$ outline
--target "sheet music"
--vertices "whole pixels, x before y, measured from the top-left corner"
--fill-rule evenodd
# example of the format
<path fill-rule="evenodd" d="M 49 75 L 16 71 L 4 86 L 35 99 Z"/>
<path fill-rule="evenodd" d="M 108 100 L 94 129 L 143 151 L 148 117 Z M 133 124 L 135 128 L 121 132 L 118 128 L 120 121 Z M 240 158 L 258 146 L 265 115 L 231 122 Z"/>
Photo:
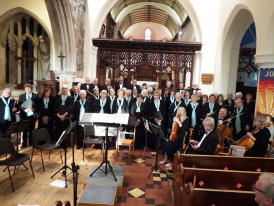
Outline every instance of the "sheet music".
<path fill-rule="evenodd" d="M 114 115 L 112 114 L 96 113 L 93 113 L 91 118 L 90 121 L 90 122 L 94 122 L 107 123 L 114 122 Z"/>
<path fill-rule="evenodd" d="M 128 124 L 129 114 L 114 114 L 114 119 L 115 117 L 114 122 L 117 123 L 124 124 Z"/>

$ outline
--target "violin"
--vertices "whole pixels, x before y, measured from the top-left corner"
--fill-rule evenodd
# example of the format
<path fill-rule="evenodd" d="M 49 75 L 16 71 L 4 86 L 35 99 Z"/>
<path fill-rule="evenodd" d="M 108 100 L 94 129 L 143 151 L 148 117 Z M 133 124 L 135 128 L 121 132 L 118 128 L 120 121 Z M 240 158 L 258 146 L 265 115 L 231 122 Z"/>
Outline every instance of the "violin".
<path fill-rule="evenodd" d="M 178 132 L 179 126 L 177 122 L 174 122 L 172 126 L 172 132 L 169 138 L 170 141 L 175 141 L 178 136 Z M 180 114 L 177 114 L 177 118 L 181 117 L 180 116 Z"/>
<path fill-rule="evenodd" d="M 184 151 L 186 147 L 185 140 L 186 137 L 188 133 L 186 131 L 185 133 L 185 137 L 184 135 L 182 147 L 183 151 Z"/>
<path fill-rule="evenodd" d="M 246 152 L 247 151 L 254 145 L 254 141 L 249 137 L 246 135 L 245 135 L 235 142 L 236 147 L 237 146 L 240 146 L 245 147 Z M 269 127 L 273 124 L 270 122 L 266 123 L 268 124 L 262 125 L 262 126 L 257 128 L 250 132 L 251 134 L 255 134 L 260 130 L 264 129 L 265 127 Z"/>

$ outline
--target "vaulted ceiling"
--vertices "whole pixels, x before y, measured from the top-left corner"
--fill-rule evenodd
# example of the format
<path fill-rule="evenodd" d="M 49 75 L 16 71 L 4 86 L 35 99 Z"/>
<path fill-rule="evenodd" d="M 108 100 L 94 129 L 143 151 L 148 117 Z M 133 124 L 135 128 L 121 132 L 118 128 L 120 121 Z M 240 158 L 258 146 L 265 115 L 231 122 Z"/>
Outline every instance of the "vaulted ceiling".
<path fill-rule="evenodd" d="M 117 22 L 121 12 L 125 12 L 126 9 L 135 4 L 137 9 L 130 10 L 130 12 L 120 20 L 119 25 L 119 29 L 123 35 L 130 26 L 137 23 L 144 22 L 152 22 L 160 24 L 166 27 L 170 32 L 173 37 L 179 29 L 178 24 L 179 20 L 179 27 L 187 16 L 186 12 L 179 2 L 176 0 L 119 0 L 112 9 L 111 12 L 112 18 Z M 172 12 L 175 13 L 175 16 L 178 16 L 178 20 L 174 19 L 174 15 L 170 16 L 170 12 L 165 11 L 164 9 L 157 6 L 158 4 L 170 7 Z M 142 3 L 141 5 L 140 7 L 140 3 Z"/>

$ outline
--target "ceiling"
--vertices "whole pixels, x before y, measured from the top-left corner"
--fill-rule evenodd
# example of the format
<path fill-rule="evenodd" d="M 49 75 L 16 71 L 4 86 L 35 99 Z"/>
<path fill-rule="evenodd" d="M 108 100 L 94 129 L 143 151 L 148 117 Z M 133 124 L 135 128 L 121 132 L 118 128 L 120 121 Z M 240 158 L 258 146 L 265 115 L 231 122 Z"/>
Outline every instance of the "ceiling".
<path fill-rule="evenodd" d="M 179 29 L 176 23 L 172 17 L 168 13 L 162 9 L 151 4 L 162 4 L 171 8 L 176 14 L 180 19 L 181 23 L 184 22 L 185 18 L 187 17 L 187 13 L 181 5 L 177 0 L 119 0 L 112 9 L 111 12 L 112 18 L 116 21 L 119 14 L 124 11 L 130 6 L 141 2 L 150 4 L 150 5 L 144 5 L 133 10 L 126 15 L 119 24 L 119 29 L 123 35 L 130 26 L 137 23 L 144 22 L 153 22 L 158 23 L 166 27 L 170 32 L 173 37 Z"/>

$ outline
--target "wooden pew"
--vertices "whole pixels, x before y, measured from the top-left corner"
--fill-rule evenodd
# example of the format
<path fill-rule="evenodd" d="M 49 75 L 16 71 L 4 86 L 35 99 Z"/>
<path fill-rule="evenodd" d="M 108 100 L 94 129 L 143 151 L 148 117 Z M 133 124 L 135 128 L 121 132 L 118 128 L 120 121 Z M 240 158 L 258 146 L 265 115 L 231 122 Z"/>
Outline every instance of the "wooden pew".
<path fill-rule="evenodd" d="M 217 169 L 231 170 L 248 171 L 274 172 L 274 159 L 272 158 L 268 158 L 246 157 L 227 156 L 207 155 L 200 155 L 182 154 L 181 155 L 179 151 L 174 155 L 173 168 L 173 173 L 176 172 L 177 168 L 180 163 L 183 163 L 184 167 L 194 167 L 198 168 Z"/>
<path fill-rule="evenodd" d="M 218 192 L 223 190 L 236 192 L 239 191 L 245 192 L 249 191 L 253 191 L 251 186 L 258 180 L 258 176 L 263 172 L 253 172 L 239 171 L 217 170 L 206 169 L 194 168 L 187 168 L 180 164 L 179 169 L 176 174 L 172 185 L 174 193 L 174 202 L 175 206 L 181 206 L 185 202 L 184 195 L 186 188 L 188 183 L 192 183 L 192 187 L 195 189 L 218 190 Z M 209 203 L 206 205 L 211 205 L 214 203 L 210 204 Z"/>
<path fill-rule="evenodd" d="M 255 202 L 254 197 L 255 197 L 254 192 L 250 191 L 244 191 L 224 190 L 214 189 L 198 188 L 194 188 L 192 184 L 190 182 L 184 186 L 184 190 L 182 198 L 183 198 L 182 206 L 236 206 L 255 206 L 259 205 Z"/>

